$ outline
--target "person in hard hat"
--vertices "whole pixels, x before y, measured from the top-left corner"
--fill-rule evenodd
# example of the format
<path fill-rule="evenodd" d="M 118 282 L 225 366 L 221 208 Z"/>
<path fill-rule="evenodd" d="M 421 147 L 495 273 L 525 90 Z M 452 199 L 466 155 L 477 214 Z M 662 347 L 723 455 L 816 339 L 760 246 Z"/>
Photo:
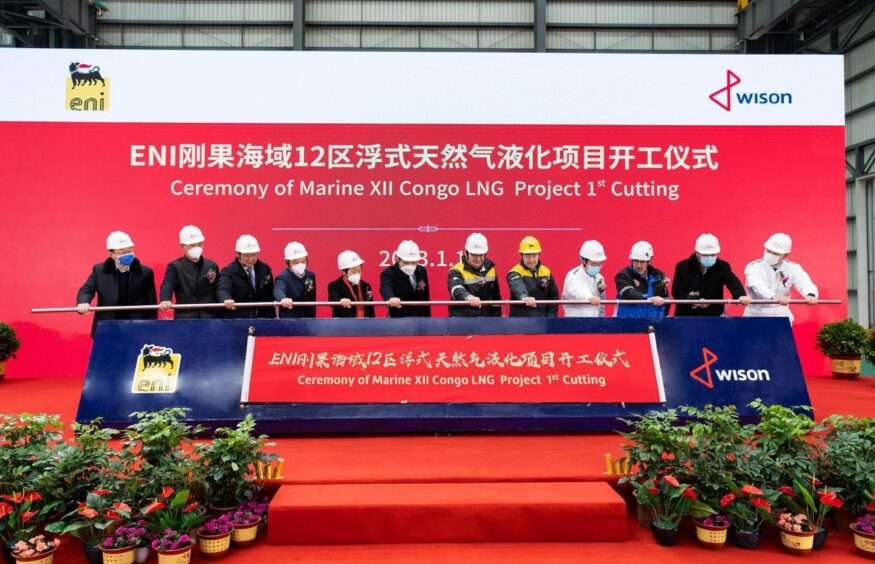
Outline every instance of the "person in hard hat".
<path fill-rule="evenodd" d="M 559 300 L 558 287 L 549 268 L 541 264 L 540 257 L 542 250 L 540 243 L 535 237 L 529 236 L 522 239 L 519 249 L 521 261 L 508 272 L 507 277 L 510 293 L 510 299 L 525 301 L 524 305 L 510 305 L 510 317 L 558 317 L 558 304 L 538 305 L 536 300 Z"/>
<path fill-rule="evenodd" d="M 660 318 L 666 316 L 670 306 L 664 304 L 665 300 L 669 296 L 668 289 L 670 281 L 663 272 L 652 265 L 652 261 L 654 254 L 652 246 L 646 241 L 638 241 L 632 246 L 629 256 L 631 263 L 615 276 L 618 300 L 647 300 L 651 304 L 619 304 L 616 311 L 616 317 L 647 318 Z"/>
<path fill-rule="evenodd" d="M 217 263 L 202 256 L 205 237 L 198 227 L 188 224 L 182 228 L 179 234 L 179 242 L 184 254 L 167 265 L 159 293 L 160 299 L 159 310 L 171 311 L 172 299 L 175 294 L 177 304 L 196 304 L 217 303 L 216 293 L 219 270 Z M 221 310 L 214 309 L 177 309 L 174 313 L 174 319 L 209 319 L 217 317 Z"/>
<path fill-rule="evenodd" d="M 744 316 L 787 317 L 792 324 L 793 315 L 789 308 L 790 292 L 794 286 L 810 306 L 818 302 L 818 289 L 804 269 L 797 263 L 787 260 L 792 248 L 792 239 L 785 233 L 774 233 L 765 243 L 763 257 L 749 263 L 745 269 L 745 284 L 748 294 L 752 299 L 765 300 L 775 300 L 777 304 L 752 304 L 745 309 Z"/>
<path fill-rule="evenodd" d="M 225 317 L 240 318 L 276 318 L 274 306 L 260 307 L 237 308 L 236 303 L 273 302 L 274 281 L 271 269 L 267 264 L 258 259 L 260 248 L 255 237 L 245 234 L 238 238 L 235 246 L 236 258 L 223 269 L 219 276 L 217 288 L 217 299 L 224 304 L 227 310 Z"/>
<path fill-rule="evenodd" d="M 606 283 L 600 272 L 607 257 L 601 244 L 593 239 L 584 242 L 579 252 L 580 264 L 567 273 L 564 283 L 562 295 L 562 300 L 579 300 L 588 301 L 590 305 L 564 305 L 565 317 L 605 317 L 605 307 L 601 303 L 605 298 Z"/>
<path fill-rule="evenodd" d="M 105 261 L 93 265 L 91 272 L 77 294 L 77 310 L 79 314 L 86 314 L 90 309 L 90 303 L 97 294 L 97 307 L 106 306 L 120 306 L 155 305 L 157 300 L 153 270 L 139 262 L 134 253 L 134 243 L 128 234 L 120 231 L 114 231 L 107 236 L 106 245 L 109 256 Z M 94 316 L 91 333 L 93 339 L 98 322 L 105 320 L 148 319 L 157 319 L 157 309 L 141 311 L 96 312 Z"/>
<path fill-rule="evenodd" d="M 279 318 L 316 318 L 316 306 L 294 306 L 295 301 L 311 302 L 316 300 L 316 278 L 314 272 L 307 270 L 308 254 L 304 245 L 296 241 L 287 244 L 284 250 L 284 256 L 287 267 L 276 278 L 273 294 L 275 300 L 280 302 Z"/>
<path fill-rule="evenodd" d="M 345 250 L 338 255 L 337 264 L 342 276 L 328 284 L 328 301 L 339 302 L 341 306 L 332 306 L 333 317 L 342 318 L 352 318 L 375 317 L 374 306 L 352 306 L 350 302 L 373 302 L 373 294 L 371 286 L 361 278 L 363 261 L 358 254 L 350 250 Z"/>
<path fill-rule="evenodd" d="M 696 240 L 693 254 L 688 258 L 678 263 L 676 267 L 672 293 L 673 298 L 681 300 L 694 299 L 724 299 L 724 287 L 729 291 L 733 299 L 740 300 L 743 305 L 751 303 L 741 282 L 733 272 L 729 263 L 717 257 L 721 250 L 718 239 L 713 234 L 702 234 Z M 724 314 L 724 304 L 677 304 L 675 310 L 675 316 L 719 316 Z"/>
<path fill-rule="evenodd" d="M 501 305 L 482 305 L 480 300 L 500 300 L 501 296 L 494 263 L 486 255 L 488 251 L 488 243 L 486 237 L 479 233 L 472 233 L 466 240 L 464 254 L 459 262 L 451 267 L 448 273 L 448 288 L 452 300 L 466 302 L 466 306 L 449 306 L 449 317 L 501 317 Z"/>
<path fill-rule="evenodd" d="M 421 255 L 418 245 L 414 241 L 406 240 L 400 243 L 396 253 L 396 262 L 381 273 L 380 286 L 380 293 L 384 300 L 389 301 L 388 317 L 431 317 L 431 306 L 403 306 L 404 301 L 430 301 L 430 290 L 426 268 L 420 265 Z"/>

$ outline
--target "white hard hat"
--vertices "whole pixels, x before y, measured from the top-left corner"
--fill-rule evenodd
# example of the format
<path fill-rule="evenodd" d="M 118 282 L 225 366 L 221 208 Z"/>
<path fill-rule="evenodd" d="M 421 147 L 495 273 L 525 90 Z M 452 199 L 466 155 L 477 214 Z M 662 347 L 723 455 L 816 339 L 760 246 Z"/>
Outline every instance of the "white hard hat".
<path fill-rule="evenodd" d="M 652 246 L 647 241 L 638 241 L 632 246 L 629 257 L 632 260 L 647 261 L 651 261 L 654 255 Z"/>
<path fill-rule="evenodd" d="M 766 241 L 764 246 L 768 250 L 778 254 L 788 254 L 791 252 L 792 242 L 791 238 L 787 234 L 781 233 L 775 233 Z"/>
<path fill-rule="evenodd" d="M 120 231 L 114 231 L 108 235 L 106 243 L 108 250 L 114 250 L 126 248 L 134 246 L 134 243 L 128 234 Z"/>
<path fill-rule="evenodd" d="M 714 255 L 720 253 L 720 247 L 718 239 L 714 235 L 706 233 L 699 236 L 696 241 L 695 246 L 695 251 L 704 255 Z"/>
<path fill-rule="evenodd" d="M 599 262 L 605 261 L 607 257 L 606 257 L 603 246 L 597 241 L 593 240 L 589 240 L 584 242 L 580 249 L 580 257 L 583 259 Z"/>
<path fill-rule="evenodd" d="M 486 237 L 480 233 L 473 233 L 467 237 L 465 245 L 465 250 L 470 253 L 477 254 L 486 254 L 488 251 L 488 245 Z"/>
<path fill-rule="evenodd" d="M 364 262 L 356 252 L 349 250 L 345 250 L 338 255 L 337 263 L 340 270 L 344 270 L 358 266 L 363 264 Z"/>
<path fill-rule="evenodd" d="M 285 260 L 293 260 L 302 258 L 307 257 L 308 254 L 303 244 L 296 241 L 292 241 L 285 246 L 284 252 L 284 256 Z"/>
<path fill-rule="evenodd" d="M 417 261 L 417 262 L 421 259 L 419 247 L 416 243 L 410 240 L 405 240 L 400 243 L 396 252 L 397 259 L 410 262 Z"/>
<path fill-rule="evenodd" d="M 235 248 L 236 252 L 245 253 L 257 253 L 261 251 L 257 241 L 252 235 L 244 234 L 239 237 L 236 243 L 236 247 Z"/>
<path fill-rule="evenodd" d="M 203 242 L 205 239 L 202 232 L 198 227 L 191 225 L 187 225 L 182 228 L 179 234 L 179 238 L 180 244 L 188 245 Z"/>

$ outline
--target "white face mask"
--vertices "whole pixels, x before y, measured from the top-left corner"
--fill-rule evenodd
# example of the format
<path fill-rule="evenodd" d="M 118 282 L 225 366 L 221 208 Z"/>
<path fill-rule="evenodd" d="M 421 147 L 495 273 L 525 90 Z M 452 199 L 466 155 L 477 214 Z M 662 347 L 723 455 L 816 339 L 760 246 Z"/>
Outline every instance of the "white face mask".
<path fill-rule="evenodd" d="M 409 276 L 413 275 L 416 269 L 416 265 L 403 265 L 405 266 L 400 266 L 400 270 L 404 273 Z"/>
<path fill-rule="evenodd" d="M 347 276 L 348 280 L 352 285 L 356 285 L 360 282 L 361 276 L 360 272 L 359 274 L 352 274 Z"/>
<path fill-rule="evenodd" d="M 306 264 L 304 263 L 298 263 L 292 266 L 291 267 L 291 271 L 297 276 L 303 276 L 306 270 Z"/>
<path fill-rule="evenodd" d="M 782 257 L 773 254 L 765 250 L 763 258 L 766 263 L 770 266 L 776 266 L 782 261 Z"/>
<path fill-rule="evenodd" d="M 194 260 L 199 260 L 203 253 L 203 247 L 193 247 L 187 251 L 187 255 Z"/>

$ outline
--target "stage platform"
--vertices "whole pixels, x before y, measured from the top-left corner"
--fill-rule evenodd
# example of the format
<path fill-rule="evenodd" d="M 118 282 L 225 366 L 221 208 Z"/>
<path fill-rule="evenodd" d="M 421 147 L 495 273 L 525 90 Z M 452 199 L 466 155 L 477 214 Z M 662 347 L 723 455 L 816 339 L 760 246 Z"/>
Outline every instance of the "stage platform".
<path fill-rule="evenodd" d="M 574 489 L 573 483 L 604 481 L 604 452 L 620 455 L 621 439 L 616 433 L 575 434 L 273 438 L 271 450 L 286 459 L 284 482 L 311 495 L 320 488 L 340 483 L 349 499 L 358 490 L 373 498 L 377 493 L 348 485 L 382 484 L 381 488 L 395 484 L 423 484 L 431 493 L 450 484 L 484 484 L 514 483 L 513 490 L 526 489 L 525 495 L 547 489 L 546 495 L 555 496 Z M 234 551 L 225 562 L 248 564 L 264 562 L 607 562 L 678 562 L 693 559 L 699 562 L 743 562 L 753 558 L 767 558 L 772 561 L 793 561 L 783 553 L 776 538 L 765 538 L 762 547 L 753 553 L 730 546 L 715 554 L 697 547 L 692 531 L 686 531 L 677 547 L 665 548 L 656 545 L 649 531 L 639 528 L 633 514 L 626 514 L 626 542 L 546 542 L 406 543 L 411 537 L 397 536 L 391 544 L 268 544 L 269 538 L 277 538 L 277 531 L 265 536 L 251 549 Z M 82 380 L 72 379 L 19 379 L 12 376 L 0 384 L 0 413 L 43 412 L 60 414 L 67 424 L 74 420 Z M 836 413 L 875 416 L 875 378 L 846 382 L 824 377 L 806 378 L 817 419 Z M 815 561 L 833 563 L 857 561 L 850 535 L 833 533 L 825 549 L 811 556 Z M 63 546 L 55 561 L 63 564 L 84 561 L 74 542 Z M 326 533 L 324 538 L 333 543 L 344 538 L 358 543 L 363 540 Z M 566 490 L 552 488 L 544 482 L 564 483 Z M 423 491 L 410 495 L 424 497 Z M 563 521 L 569 517 L 560 512 Z M 292 535 L 295 542 L 303 540 Z"/>

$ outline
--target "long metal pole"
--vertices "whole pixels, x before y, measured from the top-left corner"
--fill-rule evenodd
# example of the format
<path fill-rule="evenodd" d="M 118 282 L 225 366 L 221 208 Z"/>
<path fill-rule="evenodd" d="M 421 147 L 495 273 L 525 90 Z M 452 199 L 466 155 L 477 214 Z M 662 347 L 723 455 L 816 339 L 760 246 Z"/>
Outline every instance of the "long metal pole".
<path fill-rule="evenodd" d="M 683 304 L 690 305 L 698 304 L 707 305 L 717 304 L 722 305 L 738 305 L 742 303 L 738 300 L 726 299 L 664 300 L 665 305 Z M 142 305 L 140 306 L 95 306 L 89 308 L 89 312 L 110 312 L 159 310 L 159 305 Z M 470 307 L 467 302 L 452 300 L 434 300 L 432 301 L 401 301 L 402 306 L 444 306 Z M 224 303 L 208 303 L 206 304 L 172 304 L 171 309 L 225 309 Z M 537 300 L 536 305 L 592 305 L 588 300 Z M 274 307 L 282 307 L 280 302 L 235 302 L 235 308 Z M 31 313 L 69 313 L 78 311 L 76 307 L 52 307 L 48 308 L 32 308 Z M 321 306 L 340 307 L 339 302 L 318 301 L 294 302 L 294 306 L 300 307 Z M 623 304 L 628 305 L 636 305 L 653 304 L 647 300 L 602 300 L 600 304 L 609 305 Z M 524 305 L 523 300 L 481 300 L 481 305 Z M 380 306 L 389 307 L 388 301 L 351 301 L 349 306 Z M 830 305 L 841 304 L 843 300 L 833 299 L 818 300 L 817 305 Z M 777 300 L 751 300 L 750 304 L 764 304 L 777 305 Z M 792 299 L 789 304 L 807 304 L 805 299 Z"/>

